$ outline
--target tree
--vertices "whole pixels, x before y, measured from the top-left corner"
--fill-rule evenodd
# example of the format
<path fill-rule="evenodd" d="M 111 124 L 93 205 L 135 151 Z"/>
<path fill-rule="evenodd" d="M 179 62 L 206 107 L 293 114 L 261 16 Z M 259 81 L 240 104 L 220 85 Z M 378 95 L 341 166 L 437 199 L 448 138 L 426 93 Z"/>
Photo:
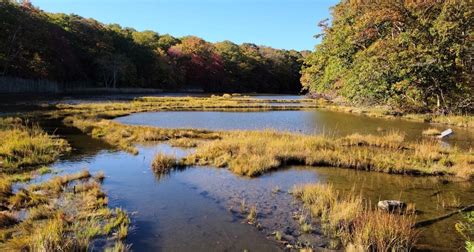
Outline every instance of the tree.
<path fill-rule="evenodd" d="M 106 55 L 98 59 L 97 58 L 98 69 L 100 69 L 101 74 L 103 78 L 103 83 L 106 88 L 117 88 L 117 83 L 121 80 L 119 79 L 125 78 L 125 73 L 127 69 L 131 65 L 126 56 L 119 54 L 114 54 L 110 55 Z"/>
<path fill-rule="evenodd" d="M 237 45 L 229 41 L 214 44 L 194 36 L 190 36 L 179 39 L 168 34 L 162 35 L 153 31 L 140 31 L 115 24 L 103 24 L 96 20 L 72 14 L 48 13 L 33 7 L 25 7 L 14 1 L 0 1 L 0 32 L 6 36 L 0 36 L 0 74 L 28 79 L 43 79 L 72 84 L 77 82 L 88 83 L 92 86 L 119 87 L 143 87 L 179 89 L 189 85 L 209 91 L 230 92 L 297 92 L 301 87 L 298 80 L 300 75 L 294 68 L 298 66 L 301 55 L 297 53 L 249 44 Z"/>
<path fill-rule="evenodd" d="M 473 111 L 472 69 L 469 65 L 469 59 L 472 55 L 472 43 L 467 42 L 473 37 L 474 10 L 472 2 L 463 0 L 441 1 L 401 1 L 393 0 L 382 2 L 343 1 L 332 9 L 333 18 L 331 26 L 325 26 L 322 43 L 316 46 L 315 51 L 305 59 L 301 80 L 304 87 L 312 92 L 324 94 L 330 97 L 341 96 L 354 103 L 365 104 L 381 104 L 408 111 L 435 111 L 440 113 Z"/>

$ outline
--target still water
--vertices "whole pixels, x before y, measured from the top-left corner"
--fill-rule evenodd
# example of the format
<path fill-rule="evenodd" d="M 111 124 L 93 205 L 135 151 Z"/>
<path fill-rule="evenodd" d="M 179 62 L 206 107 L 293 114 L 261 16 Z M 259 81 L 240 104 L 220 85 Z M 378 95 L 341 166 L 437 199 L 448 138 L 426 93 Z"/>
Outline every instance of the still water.
<path fill-rule="evenodd" d="M 284 131 L 298 132 L 308 134 L 324 134 L 338 136 L 342 136 L 354 133 L 369 134 L 380 134 L 391 131 L 399 131 L 405 133 L 408 140 L 423 140 L 422 131 L 429 128 L 438 128 L 440 131 L 446 129 L 446 126 L 433 125 L 426 123 L 414 122 L 398 119 L 390 119 L 374 118 L 346 113 L 320 110 L 308 110 L 306 111 L 276 111 L 254 112 L 230 112 L 196 111 L 152 112 L 137 113 L 115 119 L 117 121 L 125 124 L 138 125 L 146 125 L 167 128 L 194 128 L 214 130 L 251 130 L 272 129 Z M 444 141 L 449 144 L 459 146 L 463 148 L 469 148 L 473 146 L 474 142 L 474 131 L 461 128 L 453 128 L 455 133 L 454 135 Z"/>
<path fill-rule="evenodd" d="M 327 247 L 328 241 L 321 236 L 319 230 L 310 235 L 302 234 L 293 215 L 302 211 L 301 203 L 293 198 L 288 192 L 295 185 L 310 183 L 332 183 L 338 190 L 345 191 L 354 188 L 373 204 L 382 199 L 397 199 L 416 204 L 419 220 L 429 219 L 452 210 L 442 208 L 442 202 L 457 199 L 462 206 L 474 203 L 474 187 L 471 183 L 451 182 L 447 183 L 442 178 L 422 177 L 410 177 L 333 168 L 290 167 L 252 178 L 237 176 L 223 168 L 203 167 L 192 167 L 171 173 L 165 176 L 158 177 L 150 170 L 152 158 L 158 151 L 182 157 L 193 151 L 170 147 L 164 144 L 153 144 L 139 147 L 139 154 L 135 156 L 125 152 L 115 150 L 110 146 L 82 134 L 75 129 L 53 123 L 43 125 L 48 129 L 66 137 L 74 148 L 73 154 L 53 164 L 53 168 L 65 173 L 71 173 L 87 167 L 91 172 L 104 171 L 107 176 L 103 186 L 109 197 L 110 207 L 121 207 L 132 213 L 133 228 L 127 240 L 134 251 L 242 251 L 246 249 L 250 251 L 281 251 L 283 246 L 274 240 L 272 233 L 278 231 L 288 235 L 301 243 L 311 244 L 316 247 Z M 461 219 L 459 215 L 424 228 L 417 247 L 430 250 L 434 249 L 457 250 L 463 246 L 463 239 L 455 232 L 454 224 Z M 257 219 L 261 226 L 260 230 L 244 222 L 246 217 L 239 212 L 243 201 L 248 208 L 255 206 L 258 212 Z"/>

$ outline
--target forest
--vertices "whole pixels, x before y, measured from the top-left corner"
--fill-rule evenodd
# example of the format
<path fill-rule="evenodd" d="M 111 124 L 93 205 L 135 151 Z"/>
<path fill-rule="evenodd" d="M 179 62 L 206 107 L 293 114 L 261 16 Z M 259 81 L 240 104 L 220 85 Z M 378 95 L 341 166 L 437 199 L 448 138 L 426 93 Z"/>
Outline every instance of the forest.
<path fill-rule="evenodd" d="M 96 20 L 72 14 L 48 13 L 33 6 L 27 1 L 21 2 L 2 0 L 0 4 L 0 45 L 0 76 L 17 77 L 28 79 L 42 79 L 63 83 L 87 83 L 94 87 L 133 87 L 156 88 L 171 90 L 179 90 L 189 88 L 218 92 L 256 92 L 279 93 L 298 93 L 301 88 L 299 72 L 302 64 L 302 54 L 294 50 L 281 50 L 249 43 L 238 45 L 229 41 L 211 43 L 194 36 L 176 37 L 151 31 L 140 31 L 115 24 L 103 24 Z"/>
<path fill-rule="evenodd" d="M 316 36 L 322 37 L 322 41 L 305 60 L 302 72 L 302 83 L 304 87 L 314 93 L 331 98 L 342 97 L 350 103 L 369 105 L 388 105 L 396 109 L 415 112 L 436 112 L 441 113 L 473 111 L 473 76 L 474 2 L 469 0 L 427 1 L 404 0 L 400 1 L 352 1 L 342 1 L 332 8 L 332 21 L 325 20 L 319 23 L 324 32 Z"/>
<path fill-rule="evenodd" d="M 111 13 L 123 24 L 139 16 L 165 17 L 156 27 L 184 17 L 200 26 L 184 23 L 169 30 L 180 31 L 182 26 L 197 35 L 201 28 L 223 36 L 223 26 L 241 41 L 265 39 L 266 44 L 283 41 L 286 48 L 309 48 L 316 44 L 313 51 L 284 50 L 250 43 L 210 42 L 195 36 L 177 37 L 148 30 L 142 31 L 73 14 L 50 13 L 32 5 L 29 0 L 0 0 L 0 251 L 95 251 L 118 252 L 141 251 L 257 251 L 261 252 L 366 251 L 474 251 L 474 102 L 473 98 L 474 0 L 342 0 L 329 10 L 328 1 L 194 1 L 179 1 L 182 8 L 175 8 L 174 1 L 33 1 L 46 10 L 66 9 L 85 14 L 84 9 L 94 8 L 98 20 L 106 20 Z M 219 28 L 213 29 L 214 20 L 222 21 Z M 195 9 L 211 10 L 207 16 Z M 304 33 L 299 36 L 291 32 L 298 29 Z M 232 30 L 234 22 L 243 29 Z M 312 38 L 318 23 L 320 32 Z M 297 18 L 284 18 L 288 12 Z M 308 44 L 299 47 L 306 36 Z M 315 27 L 306 27 L 308 19 Z M 164 10 L 167 15 L 156 15 Z"/>

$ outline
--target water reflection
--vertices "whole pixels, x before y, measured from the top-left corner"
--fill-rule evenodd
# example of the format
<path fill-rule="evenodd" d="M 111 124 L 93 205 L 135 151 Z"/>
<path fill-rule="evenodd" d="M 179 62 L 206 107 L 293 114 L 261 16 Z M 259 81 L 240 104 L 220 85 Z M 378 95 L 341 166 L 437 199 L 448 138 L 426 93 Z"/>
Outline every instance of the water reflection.
<path fill-rule="evenodd" d="M 298 236 L 298 225 L 292 217 L 293 213 L 301 210 L 301 204 L 287 193 L 294 185 L 320 182 L 331 183 L 341 191 L 350 190 L 354 187 L 374 204 L 381 199 L 397 199 L 415 203 L 419 213 L 419 221 L 447 212 L 437 202 L 437 195 L 447 196 L 454 195 L 463 205 L 474 201 L 474 187 L 468 183 L 447 183 L 442 178 L 424 177 L 409 177 L 333 168 L 295 167 L 275 171 L 253 179 L 237 176 L 223 168 L 199 167 L 177 170 L 157 179 L 150 168 L 154 153 L 163 152 L 180 157 L 185 156 L 189 151 L 162 145 L 139 146 L 140 155 L 135 156 L 122 152 L 104 150 L 87 158 L 58 161 L 53 167 L 64 172 L 72 172 L 87 167 L 93 172 L 104 170 L 107 176 L 103 186 L 110 198 L 110 206 L 115 207 L 122 207 L 133 213 L 133 223 L 135 227 L 127 241 L 133 244 L 133 249 L 137 251 L 159 250 L 164 251 L 235 251 L 247 249 L 251 251 L 278 251 L 278 244 L 264 237 L 277 230 L 289 230 L 293 235 Z M 463 245 L 463 241 L 454 230 L 454 224 L 460 217 L 456 216 L 425 228 L 419 243 L 427 248 L 455 249 Z M 248 206 L 256 206 L 258 211 L 258 220 L 264 228 L 260 232 L 243 222 L 236 214 L 243 199 Z M 325 240 L 315 234 L 310 242 L 317 246 L 325 246 Z"/>
<path fill-rule="evenodd" d="M 319 110 L 312 110 L 310 111 L 276 111 L 254 112 L 233 112 L 199 111 L 150 112 L 138 113 L 114 119 L 122 123 L 134 125 L 147 125 L 166 128 L 197 128 L 215 130 L 258 130 L 268 128 L 284 131 L 300 132 L 307 134 L 323 134 L 341 136 L 354 133 L 371 134 L 380 134 L 391 131 L 399 131 L 405 133 L 408 140 L 423 140 L 422 131 L 429 128 L 437 128 L 442 131 L 445 127 L 431 125 L 427 123 L 415 122 L 399 119 L 385 119 L 362 116 L 352 114 Z M 470 148 L 474 141 L 474 134 L 470 129 L 454 128 L 455 134 L 446 140 L 447 143 L 465 148 Z"/>

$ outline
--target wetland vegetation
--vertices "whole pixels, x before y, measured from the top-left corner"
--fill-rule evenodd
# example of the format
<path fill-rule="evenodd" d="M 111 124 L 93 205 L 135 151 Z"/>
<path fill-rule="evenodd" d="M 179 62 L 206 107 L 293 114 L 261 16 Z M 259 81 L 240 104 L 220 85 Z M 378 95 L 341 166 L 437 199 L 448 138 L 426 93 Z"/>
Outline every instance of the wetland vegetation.
<path fill-rule="evenodd" d="M 134 155 L 139 155 L 139 144 L 151 144 L 162 143 L 192 151 L 180 155 L 158 152 L 150 162 L 149 167 L 160 181 L 173 174 L 174 168 L 202 166 L 224 167 L 238 176 L 255 177 L 293 165 L 342 168 L 393 174 L 405 174 L 407 181 L 412 176 L 429 176 L 440 177 L 448 183 L 470 183 L 473 177 L 474 156 L 471 149 L 440 145 L 438 140 L 431 138 L 407 139 L 402 131 L 377 131 L 372 134 L 355 133 L 338 136 L 306 134 L 272 130 L 217 130 L 174 128 L 160 128 L 148 126 L 122 124 L 113 118 L 139 112 L 180 110 L 239 111 L 286 111 L 313 110 L 325 103 L 315 100 L 280 100 L 258 99 L 238 96 L 225 98 L 216 96 L 211 98 L 173 98 L 143 97 L 128 102 L 68 104 L 48 105 L 49 109 L 29 114 L 31 118 L 62 121 L 67 127 L 74 127 L 93 138 L 104 141 L 114 147 Z M 379 211 L 359 191 L 335 189 L 331 184 L 312 184 L 302 185 L 296 183 L 290 191 L 294 198 L 302 202 L 299 214 L 287 213 L 296 220 L 300 234 L 313 236 L 320 231 L 327 240 L 324 244 L 292 240 L 285 231 L 272 229 L 273 239 L 294 248 L 316 247 L 343 248 L 356 251 L 363 250 L 405 249 L 416 247 L 417 239 L 422 231 L 414 227 L 417 217 L 413 202 L 403 215 Z M 118 208 L 114 210 L 107 207 L 107 196 L 100 190 L 104 172 L 93 176 L 85 170 L 74 175 L 56 176 L 42 182 L 26 186 L 14 194 L 6 189 L 6 203 L 12 213 L 3 221 L 14 228 L 21 228 L 23 224 L 14 218 L 10 219 L 17 209 L 48 205 L 47 201 L 53 199 L 74 198 L 73 202 L 87 202 L 94 205 L 71 217 L 83 220 L 91 226 L 86 230 L 77 230 L 65 223 L 60 225 L 73 237 L 86 233 L 87 243 L 109 236 L 119 241 L 127 236 L 130 220 L 119 216 L 127 214 Z M 27 164 L 43 165 L 55 160 L 70 149 L 66 141 L 42 132 L 39 126 L 28 128 L 21 119 L 8 118 L 3 120 L 20 125 L 13 128 L 4 126 L 5 130 L 22 129 L 31 131 L 30 135 L 45 138 L 37 148 L 29 144 L 22 145 L 40 154 L 48 155 L 51 159 L 39 158 L 37 162 L 31 161 Z M 239 202 L 241 210 L 237 214 L 247 223 L 265 231 L 267 227 L 261 223 L 262 214 L 257 204 Z M 457 209 L 466 205 L 455 196 L 446 195 L 437 199 L 442 209 Z M 271 189 L 273 195 L 285 193 L 277 186 Z M 121 243 L 115 245 L 107 241 L 104 246 L 128 246 Z M 17 232 L 6 229 L 5 237 Z M 70 242 L 79 249 L 81 241 Z M 9 150 L 18 155 L 25 152 L 17 150 Z M 20 158 L 14 159 L 4 154 L 11 160 L 22 162 Z M 25 166 L 10 164 L 9 168 Z M 35 246 L 32 240 L 29 244 L 24 246 Z M 9 183 L 19 182 L 10 178 Z M 24 235 L 28 237 L 33 234 L 28 232 Z M 299 104 L 294 107 L 287 104 Z M 427 130 L 434 131 L 427 125 Z M 53 208 L 53 212 L 61 210 Z M 425 134 L 420 130 L 419 135 Z"/>
<path fill-rule="evenodd" d="M 71 151 L 70 145 L 63 139 L 56 138 L 46 133 L 38 126 L 18 118 L 8 117 L 0 120 L 1 146 L 0 155 L 1 211 L 0 215 L 1 249 L 7 251 L 56 251 L 85 250 L 94 248 L 93 239 L 110 236 L 110 243 L 120 243 L 125 238 L 129 223 L 129 218 L 126 212 L 121 209 L 111 209 L 107 207 L 107 198 L 100 185 L 103 180 L 103 174 L 92 175 L 86 170 L 71 175 L 55 176 L 47 180 L 36 183 L 27 183 L 36 177 L 52 171 L 45 166 L 56 160 L 59 156 Z"/>
<path fill-rule="evenodd" d="M 474 196 L 474 128 L 471 57 L 474 11 L 469 1 L 342 1 L 332 8 L 333 20 L 320 22 L 322 40 L 313 52 L 279 49 L 247 43 L 238 45 L 228 41 L 212 43 L 194 36 L 177 37 L 102 23 L 90 18 L 43 11 L 26 1 L 0 0 L 0 73 L 0 92 L 48 90 L 53 93 L 101 89 L 115 92 L 119 88 L 144 88 L 145 95 L 103 98 L 27 100 L 23 97 L 3 98 L 0 119 L 0 251 L 293 251 L 344 250 L 348 251 L 473 250 Z M 151 94 L 161 90 L 180 91 L 189 89 L 217 93 Z M 268 95 L 231 93 L 236 92 L 297 93 L 301 91 L 307 95 Z M 447 138 L 440 135 L 448 127 L 455 133 Z"/>
<path fill-rule="evenodd" d="M 472 183 L 474 156 L 471 148 L 441 145 L 436 138 L 406 138 L 402 128 L 397 131 L 375 131 L 371 134 L 349 133 L 343 135 L 307 134 L 270 129 L 254 130 L 217 130 L 181 128 L 164 128 L 119 123 L 115 118 L 141 112 L 180 111 L 218 111 L 232 113 L 250 111 L 302 111 L 324 109 L 326 102 L 309 99 L 287 100 L 253 98 L 235 95 L 226 97 L 218 96 L 206 98 L 178 97 L 144 97 L 128 101 L 104 103 L 58 104 L 43 106 L 42 110 L 25 114 L 29 119 L 7 117 L 2 120 L 3 140 L 9 143 L 2 146 L 2 204 L 4 208 L 2 223 L 3 247 L 8 248 L 81 250 L 87 248 L 128 249 L 130 245 L 122 240 L 128 236 L 131 216 L 118 205 L 108 207 L 108 196 L 102 189 L 102 183 L 108 180 L 103 172 L 96 169 L 94 175 L 85 170 L 55 176 L 47 174 L 56 171 L 45 166 L 75 150 L 64 138 L 48 134 L 41 129 L 41 122 L 51 120 L 62 123 L 69 128 L 75 128 L 92 138 L 108 143 L 112 147 L 138 156 L 143 144 L 163 144 L 189 150 L 180 154 L 159 151 L 141 156 L 150 158 L 148 169 L 152 171 L 159 183 L 186 167 L 223 167 L 237 176 L 257 178 L 292 165 L 341 168 L 402 175 L 406 181 L 419 176 L 438 177 L 447 183 Z M 269 217 L 274 210 L 264 210 L 258 201 L 239 199 L 232 208 L 241 209 L 230 213 L 261 232 L 288 249 L 325 247 L 334 249 L 343 248 L 354 251 L 395 249 L 400 250 L 416 247 L 425 230 L 414 227 L 417 220 L 416 201 L 410 202 L 409 207 L 400 215 L 379 210 L 356 185 L 350 190 L 338 188 L 328 182 L 305 184 L 293 183 L 292 188 L 282 189 L 277 183 L 268 189 L 275 198 L 271 204 L 279 205 L 277 197 L 291 192 L 288 202 L 293 198 L 296 209 L 278 211 L 289 219 L 276 225 L 294 227 L 291 231 L 274 227 Z M 460 209 L 469 203 L 454 194 L 435 192 L 439 205 L 438 214 L 454 209 Z M 467 224 L 451 225 L 464 232 Z M 428 124 L 423 127 L 430 132 L 437 129 Z M 418 135 L 428 134 L 420 129 Z M 46 238 L 44 232 L 54 234 Z M 308 237 L 322 237 L 309 241 Z M 400 118 L 383 120 L 405 120 Z"/>

